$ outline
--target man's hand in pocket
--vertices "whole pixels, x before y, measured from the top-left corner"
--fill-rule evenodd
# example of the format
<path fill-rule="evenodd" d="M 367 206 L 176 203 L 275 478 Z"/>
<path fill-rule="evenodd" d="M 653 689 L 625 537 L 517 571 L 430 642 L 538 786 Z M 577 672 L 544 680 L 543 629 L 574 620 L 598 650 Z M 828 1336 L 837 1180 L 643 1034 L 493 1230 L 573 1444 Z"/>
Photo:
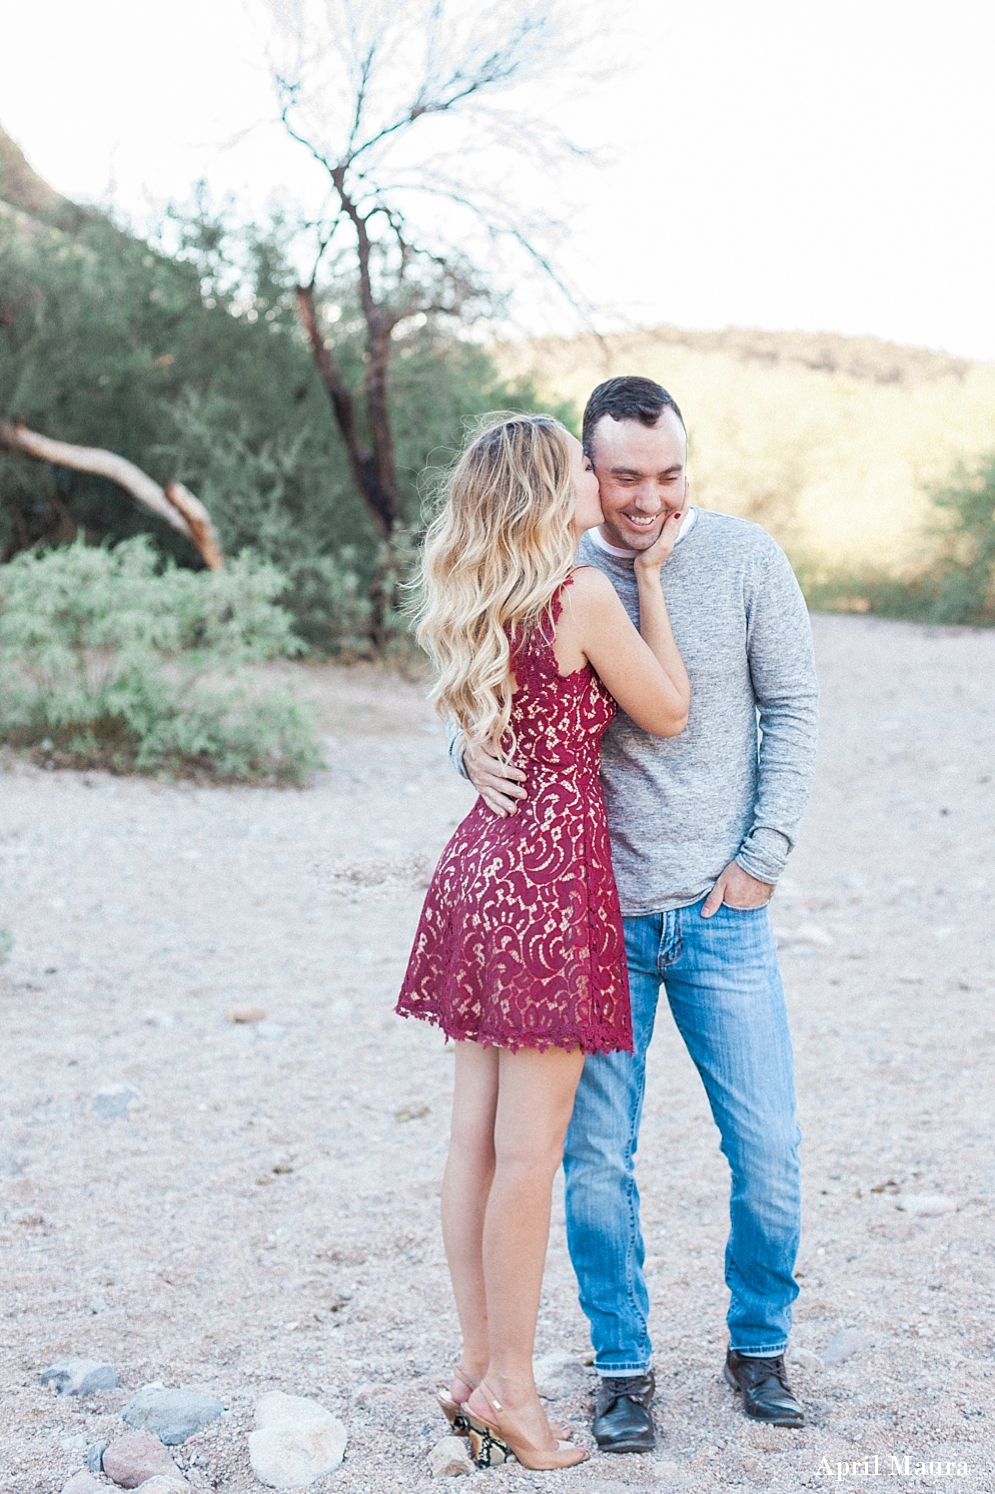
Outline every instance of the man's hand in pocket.
<path fill-rule="evenodd" d="M 759 881 L 751 876 L 735 861 L 728 865 L 720 875 L 708 895 L 701 910 L 701 917 L 712 917 L 723 903 L 731 908 L 744 910 L 765 905 L 770 899 L 774 889 L 773 885 Z"/>

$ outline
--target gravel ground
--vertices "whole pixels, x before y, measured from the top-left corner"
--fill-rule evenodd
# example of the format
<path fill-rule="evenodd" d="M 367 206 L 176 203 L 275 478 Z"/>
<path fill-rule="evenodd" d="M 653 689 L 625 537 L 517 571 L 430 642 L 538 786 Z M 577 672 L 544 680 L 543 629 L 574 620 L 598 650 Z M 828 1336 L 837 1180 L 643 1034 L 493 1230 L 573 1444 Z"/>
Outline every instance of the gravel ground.
<path fill-rule="evenodd" d="M 0 781 L 1 921 L 17 942 L 0 976 L 4 1037 L 0 1145 L 0 1239 L 6 1267 L 0 1346 L 0 1490 L 58 1492 L 91 1442 L 124 1430 L 116 1411 L 137 1387 L 156 1381 L 216 1393 L 228 1408 L 222 1419 L 177 1450 L 196 1490 L 257 1491 L 244 1442 L 255 1397 L 268 1388 L 313 1396 L 341 1416 L 351 1436 L 344 1465 L 316 1488 L 353 1494 L 419 1494 L 432 1488 L 424 1453 L 445 1429 L 431 1399 L 458 1347 L 438 1229 L 438 1191 L 446 1144 L 451 1057 L 434 1030 L 390 1013 L 429 866 L 471 797 L 445 763 L 443 738 L 413 683 L 360 668 L 312 672 L 329 721 L 329 768 L 307 792 L 214 788 L 35 769 L 10 759 Z M 474 1477 L 483 1489 L 642 1494 L 672 1488 L 792 1491 L 807 1485 L 995 1490 L 992 1134 L 995 634 L 823 616 L 815 619 L 826 709 L 818 788 L 774 911 L 796 1037 L 806 1192 L 795 1344 L 807 1352 L 792 1374 L 810 1412 L 803 1431 L 769 1429 L 747 1422 L 722 1380 L 726 1174 L 697 1078 L 669 1020 L 660 1020 L 653 1050 L 640 1165 L 654 1309 L 660 1443 L 652 1457 L 595 1457 L 578 1471 L 530 1475 L 515 1464 Z M 537 1348 L 589 1351 L 565 1247 L 558 1199 Z M 39 1370 L 67 1354 L 111 1360 L 123 1387 L 78 1402 L 41 1388 Z M 97 1090 L 121 1083 L 138 1093 L 125 1117 L 105 1120 L 90 1105 Z M 815 1359 L 847 1327 L 861 1329 L 863 1347 L 840 1366 Z M 266 1023 L 238 1027 L 225 1020 L 230 1004 L 264 1006 Z M 586 1425 L 585 1397 L 558 1402 L 557 1415 Z"/>

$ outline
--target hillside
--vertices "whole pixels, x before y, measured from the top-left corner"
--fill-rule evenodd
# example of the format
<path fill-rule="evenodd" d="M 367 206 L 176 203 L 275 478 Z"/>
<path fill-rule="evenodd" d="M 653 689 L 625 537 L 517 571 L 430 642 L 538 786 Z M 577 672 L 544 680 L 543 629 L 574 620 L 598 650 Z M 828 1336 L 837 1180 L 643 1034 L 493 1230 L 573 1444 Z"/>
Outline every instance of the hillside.
<path fill-rule="evenodd" d="M 945 482 L 960 462 L 969 466 L 995 448 L 995 367 L 866 337 L 740 329 L 706 332 L 664 327 L 598 338 L 592 335 L 504 344 L 494 351 L 506 376 L 531 376 L 547 399 L 572 400 L 580 409 L 594 384 L 624 371 L 659 379 L 678 400 L 689 426 L 694 500 L 703 505 L 754 519 L 772 531 L 797 561 L 817 573 L 837 574 L 874 564 L 899 575 L 914 569 L 928 540 L 931 487 Z"/>
<path fill-rule="evenodd" d="M 694 501 L 757 521 L 773 532 L 813 583 L 875 568 L 903 578 L 917 570 L 934 542 L 929 529 L 937 521 L 929 492 L 995 449 L 995 366 L 866 337 L 732 328 L 705 332 L 666 327 L 607 336 L 536 339 L 498 345 L 490 349 L 505 379 L 531 379 L 544 403 L 572 402 L 579 411 L 593 385 L 620 372 L 649 374 L 671 389 L 689 424 Z M 47 242 L 53 233 L 83 237 L 95 214 L 67 200 L 35 173 L 16 143 L 0 129 L 0 226 L 14 224 L 20 236 Z M 278 417 L 270 403 L 262 423 L 277 424 L 283 436 L 300 425 L 298 409 Z M 420 391 L 436 411 L 443 402 L 434 362 Z M 418 451 L 401 465 L 414 473 L 437 442 L 417 442 Z M 322 458 L 322 472 L 338 457 L 334 442 Z M 105 222 L 105 253 L 117 233 Z M 211 432 L 210 451 L 217 456 L 218 433 Z M 208 385 L 218 370 L 204 367 Z"/>

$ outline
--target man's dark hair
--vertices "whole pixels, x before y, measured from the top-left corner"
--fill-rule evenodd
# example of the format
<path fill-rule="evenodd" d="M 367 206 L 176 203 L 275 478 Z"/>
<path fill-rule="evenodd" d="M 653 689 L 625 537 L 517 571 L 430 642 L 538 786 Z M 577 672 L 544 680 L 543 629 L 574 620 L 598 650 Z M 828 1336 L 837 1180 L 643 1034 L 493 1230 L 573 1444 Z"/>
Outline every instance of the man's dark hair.
<path fill-rule="evenodd" d="M 617 421 L 632 420 L 647 426 L 654 426 L 665 408 L 672 409 L 684 428 L 684 421 L 676 401 L 662 386 L 650 379 L 637 376 L 619 376 L 597 386 L 591 395 L 584 410 L 582 440 L 585 451 L 590 455 L 590 442 L 595 426 L 607 414 Z"/>

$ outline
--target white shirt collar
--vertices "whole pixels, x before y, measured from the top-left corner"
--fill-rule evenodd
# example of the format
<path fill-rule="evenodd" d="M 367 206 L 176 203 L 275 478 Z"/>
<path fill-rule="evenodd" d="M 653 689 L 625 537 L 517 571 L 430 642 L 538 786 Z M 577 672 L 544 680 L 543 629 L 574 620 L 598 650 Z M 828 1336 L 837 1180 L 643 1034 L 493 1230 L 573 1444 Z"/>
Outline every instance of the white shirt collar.
<path fill-rule="evenodd" d="M 599 527 L 588 531 L 588 535 L 592 541 L 600 550 L 617 558 L 634 559 L 637 552 L 609 544 L 604 538 Z M 683 540 L 694 524 L 697 512 L 696 507 L 689 507 L 674 544 Z"/>

